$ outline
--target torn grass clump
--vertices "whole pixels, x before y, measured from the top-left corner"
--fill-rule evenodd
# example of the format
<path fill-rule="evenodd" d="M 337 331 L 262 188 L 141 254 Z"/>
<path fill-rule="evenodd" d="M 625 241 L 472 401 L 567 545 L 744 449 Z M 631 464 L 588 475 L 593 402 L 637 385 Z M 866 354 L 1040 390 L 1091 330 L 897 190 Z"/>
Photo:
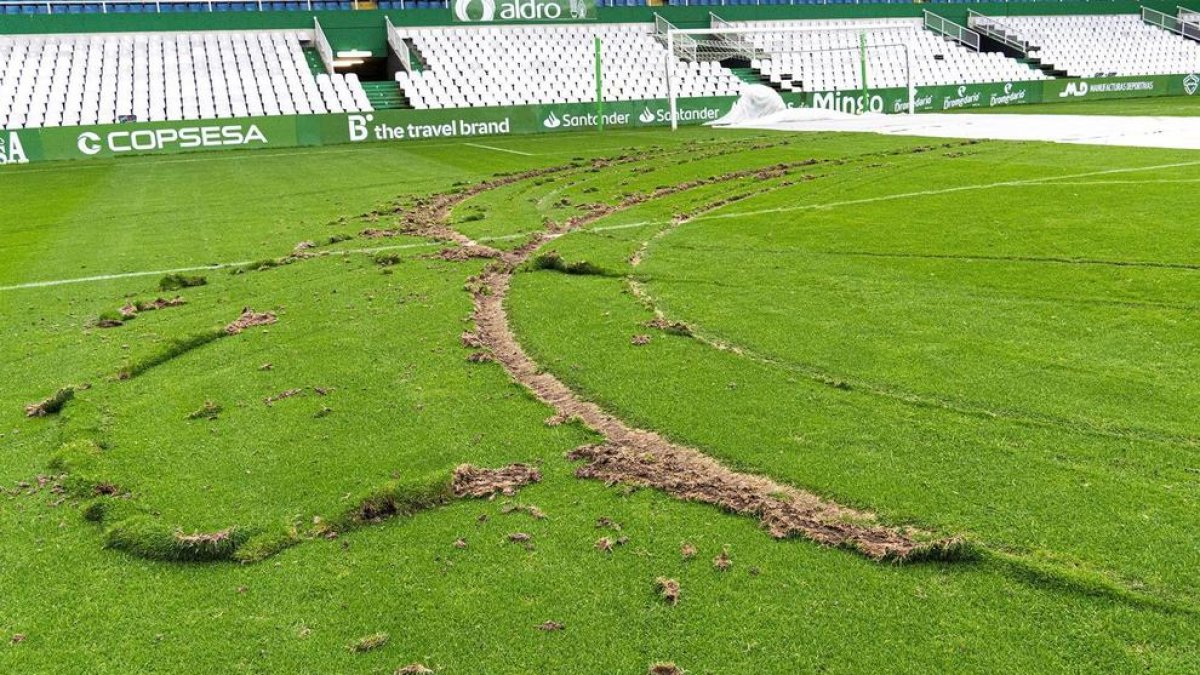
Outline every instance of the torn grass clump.
<path fill-rule="evenodd" d="M 568 263 L 557 251 L 550 251 L 534 257 L 531 264 L 533 269 L 556 271 L 573 275 L 599 275 L 603 276 L 607 274 L 603 269 L 587 261 L 576 261 Z"/>
<path fill-rule="evenodd" d="M 378 632 L 355 640 L 348 645 L 350 651 L 356 653 L 362 653 L 374 650 L 383 647 L 389 642 L 390 638 L 389 634 L 384 632 Z"/>
<path fill-rule="evenodd" d="M 232 557 L 237 561 L 246 564 L 260 562 L 300 542 L 299 534 L 293 529 L 287 529 L 261 533 L 250 538 L 237 548 Z"/>
<path fill-rule="evenodd" d="M 401 262 L 401 255 L 394 253 L 380 253 L 373 256 L 374 263 L 382 267 L 388 267 L 393 266 Z"/>
<path fill-rule="evenodd" d="M 37 403 L 26 405 L 24 409 L 26 417 L 42 417 L 59 413 L 63 408 L 74 396 L 76 389 L 73 385 L 68 385 L 57 390 L 49 397 Z"/>
<path fill-rule="evenodd" d="M 213 532 L 185 533 L 182 529 L 168 527 L 152 516 L 135 516 L 121 521 L 110 527 L 105 534 L 105 547 L 121 550 L 151 559 L 182 562 L 204 562 L 234 559 L 234 554 L 238 547 L 249 538 L 249 532 L 233 527 Z"/>
<path fill-rule="evenodd" d="M 250 327 L 273 324 L 277 322 L 277 316 L 271 312 L 255 312 L 252 308 L 245 307 L 239 317 L 224 328 L 225 333 L 231 335 L 235 335 Z"/>
<path fill-rule="evenodd" d="M 206 285 L 207 281 L 205 277 L 201 276 L 189 276 L 181 274 L 167 274 L 159 280 L 159 290 L 165 292 Z"/>
<path fill-rule="evenodd" d="M 655 584 L 656 589 L 665 603 L 673 606 L 677 604 L 680 598 L 680 586 L 677 580 L 661 576 L 656 579 Z"/>
<path fill-rule="evenodd" d="M 129 363 L 119 371 L 116 376 L 120 380 L 128 380 L 170 360 L 222 337 L 226 334 L 226 329 L 216 328 L 169 341 L 155 352 Z"/>
<path fill-rule="evenodd" d="M 352 502 L 356 505 L 342 516 L 326 526 L 330 531 L 336 531 L 364 523 L 377 522 L 390 517 L 411 515 L 423 510 L 446 503 L 454 496 L 451 490 L 451 484 L 444 474 L 439 474 L 416 479 L 393 480 L 360 495 Z"/>
<path fill-rule="evenodd" d="M 188 414 L 186 419 L 191 420 L 203 419 L 211 421 L 216 420 L 223 409 L 221 405 L 212 401 L 205 401 L 205 403 L 198 409 Z"/>
<path fill-rule="evenodd" d="M 535 467 L 523 464 L 513 464 L 497 469 L 480 468 L 469 464 L 462 464 L 455 468 L 451 484 L 451 489 L 454 495 L 460 497 L 490 497 L 499 492 L 510 497 L 522 486 L 541 481 L 540 471 Z"/>

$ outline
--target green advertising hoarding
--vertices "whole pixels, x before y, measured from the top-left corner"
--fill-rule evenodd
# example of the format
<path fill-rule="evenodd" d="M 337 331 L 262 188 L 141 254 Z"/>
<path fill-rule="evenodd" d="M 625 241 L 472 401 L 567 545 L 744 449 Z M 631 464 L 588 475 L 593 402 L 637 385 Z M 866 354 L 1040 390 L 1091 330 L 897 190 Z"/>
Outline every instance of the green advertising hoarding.
<path fill-rule="evenodd" d="M 559 21 L 568 22 L 591 21 L 597 19 L 596 0 L 451 0 L 450 6 L 454 21 L 461 23 L 487 23 L 552 22 Z"/>
<path fill-rule="evenodd" d="M 664 126 L 671 122 L 667 100 L 606 101 L 601 109 L 593 103 L 570 103 L 507 107 L 428 110 L 387 110 L 368 113 L 269 117 L 179 122 L 138 123 L 92 127 L 60 127 L 0 132 L 0 165 L 47 161 L 237 149 L 281 148 L 367 142 L 454 139 L 539 133 Z M 1191 96 L 1200 93 L 1200 74 L 1078 79 L 931 86 L 916 88 L 914 100 L 917 112 L 938 112 L 1059 101 L 1156 96 Z M 870 112 L 894 114 L 907 112 L 910 100 L 904 87 L 862 91 L 801 93 L 783 92 L 788 107 L 825 109 L 851 113 Z M 681 125 L 706 124 L 725 115 L 736 100 L 732 97 L 679 99 L 676 112 Z"/>
<path fill-rule="evenodd" d="M 1088 78 L 1073 80 L 1050 80 L 1045 82 L 1044 97 L 1045 102 L 1058 101 L 1133 98 L 1153 96 L 1190 96 L 1195 94 L 1200 86 L 1200 75 L 1194 74 L 1167 76 L 1158 75 L 1108 78 Z"/>
<path fill-rule="evenodd" d="M 670 124 L 669 103 L 659 100 L 605 102 L 601 113 L 594 103 L 554 104 L 508 107 L 431 110 L 387 110 L 368 113 L 269 117 L 201 121 L 134 123 L 93 127 L 58 127 L 0 132 L 0 164 L 23 164 L 31 162 L 236 149 L 280 148 L 380 141 L 400 141 L 595 130 L 602 120 L 604 128 L 630 128 Z M 715 120 L 727 113 L 735 100 L 731 97 L 680 99 L 676 111 L 681 124 L 699 124 Z"/>

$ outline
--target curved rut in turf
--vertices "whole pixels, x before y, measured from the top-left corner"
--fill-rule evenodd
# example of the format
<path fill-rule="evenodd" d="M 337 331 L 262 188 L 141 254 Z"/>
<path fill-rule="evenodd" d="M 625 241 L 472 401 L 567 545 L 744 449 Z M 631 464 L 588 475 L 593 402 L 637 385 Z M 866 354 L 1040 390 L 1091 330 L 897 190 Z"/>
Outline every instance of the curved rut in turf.
<path fill-rule="evenodd" d="M 544 232 L 520 248 L 504 253 L 470 284 L 474 298 L 476 333 L 463 340 L 489 349 L 491 356 L 518 382 L 555 410 L 554 421 L 577 419 L 603 436 L 604 442 L 575 449 L 568 458 L 587 462 L 575 472 L 578 477 L 656 488 L 683 500 L 705 502 L 739 514 L 758 518 L 771 535 L 778 538 L 801 536 L 824 545 L 850 548 L 876 560 L 901 561 L 954 556 L 962 546 L 958 539 L 932 541 L 922 532 L 880 526 L 872 514 L 837 504 L 812 493 L 781 484 L 765 477 L 733 471 L 697 449 L 674 443 L 653 431 L 636 428 L 581 397 L 553 375 L 543 370 L 522 348 L 512 330 L 505 306 L 515 270 L 546 243 L 623 208 L 705 185 L 751 177 L 776 177 L 806 162 L 731 173 L 712 178 L 691 181 L 650 193 L 572 220 L 567 226 Z M 738 196 L 713 202 L 703 211 L 738 200 Z"/>

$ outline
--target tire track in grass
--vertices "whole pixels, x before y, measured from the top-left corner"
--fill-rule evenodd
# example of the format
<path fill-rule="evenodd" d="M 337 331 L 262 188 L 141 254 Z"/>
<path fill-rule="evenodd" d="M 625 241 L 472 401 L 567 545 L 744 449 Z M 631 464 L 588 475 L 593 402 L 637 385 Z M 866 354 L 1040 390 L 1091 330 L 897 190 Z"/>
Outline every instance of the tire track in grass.
<path fill-rule="evenodd" d="M 733 471 L 696 449 L 670 442 L 654 431 L 636 428 L 581 397 L 553 375 L 545 371 L 522 349 L 511 328 L 504 305 L 515 271 L 545 244 L 622 209 L 706 185 L 752 177 L 774 178 L 808 162 L 736 172 L 678 184 L 572 220 L 567 226 L 544 232 L 520 248 L 505 253 L 469 284 L 474 296 L 476 333 L 467 340 L 488 348 L 491 358 L 503 366 L 510 376 L 555 410 L 554 422 L 576 419 L 605 437 L 602 443 L 577 448 L 567 457 L 587 462 L 575 471 L 578 477 L 657 488 L 679 499 L 709 503 L 740 514 L 757 518 L 774 538 L 801 536 L 820 544 L 853 549 L 874 560 L 907 561 L 956 558 L 967 553 L 965 542 L 955 538 L 943 539 L 912 529 L 889 528 L 878 524 L 874 515 L 830 502 L 813 493 L 782 484 L 765 477 Z M 727 204 L 732 200 L 724 198 L 709 208 Z"/>
<path fill-rule="evenodd" d="M 763 477 L 732 472 L 697 450 L 670 443 L 654 432 L 636 429 L 584 401 L 551 376 L 541 374 L 513 337 L 502 305 L 513 273 L 540 245 L 619 210 L 701 186 L 747 178 L 772 179 L 793 169 L 818 163 L 843 163 L 847 160 L 811 160 L 743 170 L 631 196 L 615 206 L 594 204 L 585 216 L 574 217 L 563 227 L 537 233 L 527 245 L 503 255 L 448 226 L 453 208 L 473 196 L 501 186 L 546 175 L 598 170 L 611 165 L 661 159 L 671 153 L 658 153 L 529 170 L 423 198 L 391 211 L 401 216 L 398 228 L 360 233 L 364 236 L 418 235 L 468 251 L 468 255 L 453 255 L 455 249 L 444 249 L 445 259 L 497 258 L 473 284 L 477 321 L 494 355 L 516 380 L 527 385 L 562 416 L 575 416 L 604 433 L 606 443 L 577 449 L 572 455 L 591 462 L 577 470 L 577 476 L 657 487 L 677 497 L 713 503 L 742 514 L 757 516 L 775 537 L 801 535 L 823 544 L 856 549 L 872 559 L 902 561 L 960 556 L 968 551 L 960 539 L 936 540 L 930 535 L 910 528 L 903 531 L 877 525 L 872 514 L 847 508 Z M 394 481 L 375 487 L 351 500 L 349 509 L 306 528 L 259 529 L 234 525 L 211 532 L 188 532 L 164 522 L 134 496 L 98 474 L 104 449 L 101 424 L 65 434 L 67 441 L 53 457 L 50 467 L 62 474 L 73 496 L 85 501 L 84 518 L 105 525 L 105 546 L 148 558 L 177 561 L 260 561 L 298 543 L 442 504 L 464 495 L 457 485 L 463 471 L 500 473 L 524 469 L 515 465 L 501 469 L 477 469 L 468 466 L 407 481 Z M 289 255 L 234 268 L 235 273 L 264 271 L 335 252 L 314 253 L 317 243 L 303 242 Z M 713 157 L 774 145 L 718 147 Z M 168 353 L 146 365 L 152 367 L 178 354 Z M 685 163 L 702 159 L 704 153 L 691 152 Z M 345 239 L 329 238 L 329 244 Z"/>

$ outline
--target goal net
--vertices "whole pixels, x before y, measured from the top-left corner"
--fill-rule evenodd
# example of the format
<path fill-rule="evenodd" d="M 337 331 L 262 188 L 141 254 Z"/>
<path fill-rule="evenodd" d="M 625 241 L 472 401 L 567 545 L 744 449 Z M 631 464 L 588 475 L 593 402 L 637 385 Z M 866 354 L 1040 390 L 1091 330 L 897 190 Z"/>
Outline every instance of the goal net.
<path fill-rule="evenodd" d="M 910 48 L 896 24 L 825 25 L 813 26 L 782 25 L 761 27 L 736 26 L 713 15 L 711 29 L 683 29 L 659 25 L 658 30 L 668 50 L 666 69 L 667 87 L 673 129 L 677 127 L 675 114 L 679 92 L 674 71 L 678 61 L 717 62 L 741 75 L 748 82 L 735 109 L 743 119 L 751 110 L 762 110 L 764 114 L 776 114 L 778 105 L 770 103 L 762 87 L 776 90 L 780 102 L 790 94 L 813 96 L 815 106 L 848 113 L 884 112 L 881 99 L 870 95 L 871 88 L 904 88 L 908 93 L 908 104 L 899 111 L 913 112 L 915 95 Z"/>

